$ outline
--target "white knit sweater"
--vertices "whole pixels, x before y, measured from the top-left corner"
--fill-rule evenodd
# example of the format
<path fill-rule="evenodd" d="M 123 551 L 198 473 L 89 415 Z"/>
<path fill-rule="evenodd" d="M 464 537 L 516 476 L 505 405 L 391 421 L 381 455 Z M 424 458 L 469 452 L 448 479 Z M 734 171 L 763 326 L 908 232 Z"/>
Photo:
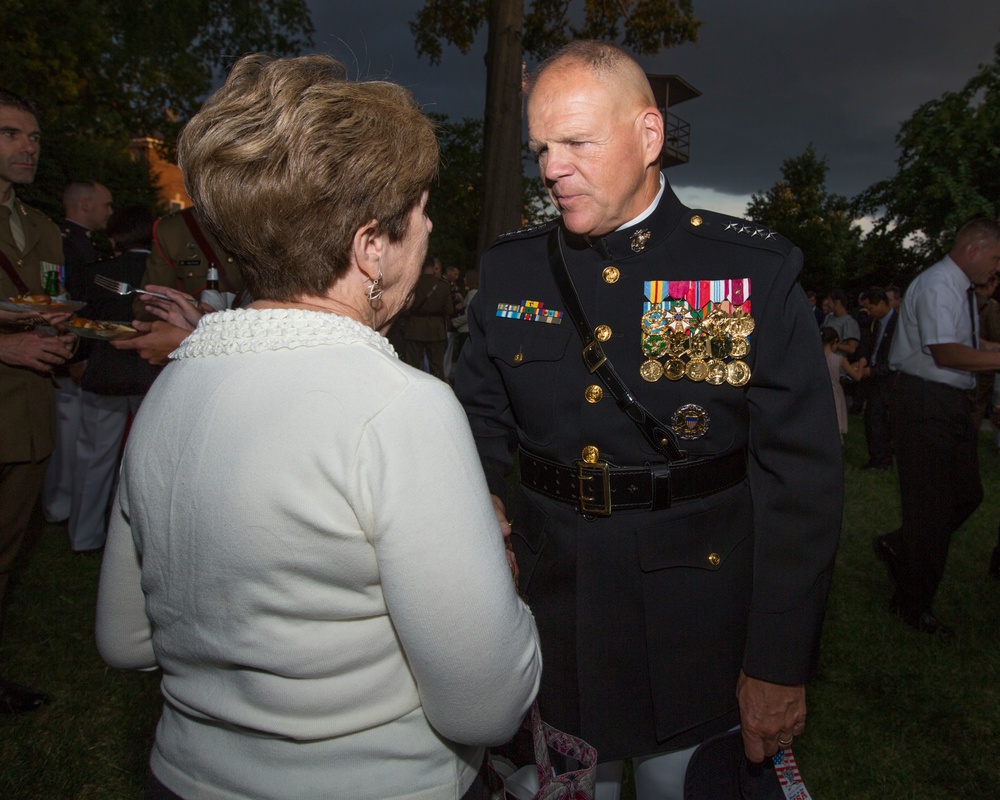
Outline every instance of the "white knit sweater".
<path fill-rule="evenodd" d="M 365 326 L 336 315 L 305 311 L 245 309 L 208 315 L 181 347 L 144 402 L 130 436 L 101 575 L 97 628 L 98 648 L 110 665 L 125 668 L 162 667 L 165 704 L 150 764 L 160 781 L 185 798 L 310 798 L 453 800 L 462 796 L 480 766 L 483 746 L 509 738 L 537 691 L 541 663 L 534 620 L 514 592 L 498 527 L 463 410 L 447 385 L 400 362 L 386 340 Z"/>

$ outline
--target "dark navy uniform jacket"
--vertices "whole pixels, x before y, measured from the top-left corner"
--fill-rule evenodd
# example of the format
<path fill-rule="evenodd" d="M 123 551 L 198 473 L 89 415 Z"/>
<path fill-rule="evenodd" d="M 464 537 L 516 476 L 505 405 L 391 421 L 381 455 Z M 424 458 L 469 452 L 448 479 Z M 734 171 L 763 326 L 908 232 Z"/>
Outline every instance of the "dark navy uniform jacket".
<path fill-rule="evenodd" d="M 100 256 L 91 240 L 89 230 L 83 226 L 67 219 L 63 221 L 61 232 L 63 243 L 65 270 L 64 275 L 65 287 L 73 300 L 81 299 L 88 283 L 92 282 L 96 270 L 88 268 L 99 260 Z"/>
<path fill-rule="evenodd" d="M 841 520 L 842 464 L 832 390 L 814 319 L 798 281 L 802 252 L 764 227 L 719 214 L 685 208 L 667 186 L 655 211 L 640 223 L 591 242 L 566 234 L 557 221 L 503 236 L 483 255 L 479 291 L 469 310 L 470 339 L 462 351 L 455 388 L 466 409 L 491 491 L 505 499 L 516 447 L 568 465 L 578 461 L 585 446 L 597 447 L 602 461 L 621 466 L 664 463 L 606 391 L 593 403 L 600 381 L 583 366 L 580 341 L 551 276 L 546 253 L 548 232 L 558 229 L 566 260 L 591 325 L 611 327 L 603 348 L 623 380 L 651 412 L 667 424 L 683 406 L 695 405 L 701 436 L 680 442 L 692 457 L 713 457 L 746 449 L 749 475 L 740 485 L 656 511 L 616 511 L 607 517 L 586 517 L 575 508 L 520 485 L 508 507 L 524 593 L 538 621 L 545 664 L 539 701 L 544 719 L 593 743 L 602 761 L 684 748 L 739 722 L 735 686 L 740 668 L 756 678 L 792 685 L 805 683 L 812 676 Z M 704 281 L 734 287 L 756 323 L 744 361 L 752 373 L 744 386 L 642 377 L 641 321 L 652 286 L 669 287 Z M 709 284 L 697 283 L 704 301 Z"/>

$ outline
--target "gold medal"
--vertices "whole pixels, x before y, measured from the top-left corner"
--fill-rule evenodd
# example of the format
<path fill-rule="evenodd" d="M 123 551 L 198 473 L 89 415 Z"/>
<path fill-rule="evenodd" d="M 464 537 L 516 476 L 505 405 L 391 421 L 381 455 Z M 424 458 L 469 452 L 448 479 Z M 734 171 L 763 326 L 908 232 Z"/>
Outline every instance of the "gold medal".
<path fill-rule="evenodd" d="M 644 354 L 652 358 L 662 356 L 668 349 L 668 338 L 660 334 L 653 334 L 645 335 L 642 335 L 642 349 Z"/>
<path fill-rule="evenodd" d="M 701 359 L 710 356 L 710 351 L 709 338 L 706 334 L 702 333 L 698 335 L 691 335 L 689 343 L 689 354 L 692 359 Z"/>
<path fill-rule="evenodd" d="M 726 367 L 726 381 L 733 386 L 742 386 L 746 384 L 751 376 L 751 371 L 747 364 L 740 360 L 736 360 L 729 363 Z"/>
<path fill-rule="evenodd" d="M 740 310 L 736 310 L 731 317 L 729 332 L 734 336 L 747 336 L 754 331 L 755 323 L 753 317 Z"/>
<path fill-rule="evenodd" d="M 642 364 L 640 368 L 640 374 L 643 379 L 649 382 L 655 382 L 663 376 L 664 372 L 663 366 L 659 362 L 654 359 L 649 359 Z"/>
<path fill-rule="evenodd" d="M 725 362 L 717 358 L 713 358 L 707 362 L 708 372 L 706 380 L 710 385 L 720 385 L 726 381 L 727 375 L 727 368 Z"/>
<path fill-rule="evenodd" d="M 730 356 L 737 358 L 741 358 L 747 355 L 750 349 L 750 344 L 746 337 L 742 336 L 734 336 L 731 340 L 731 349 Z"/>
<path fill-rule="evenodd" d="M 701 382 L 706 380 L 709 370 L 707 363 L 703 360 L 699 358 L 692 358 L 687 364 L 685 372 L 689 379 L 696 382 Z"/>
<path fill-rule="evenodd" d="M 678 333 L 674 333 L 669 336 L 666 341 L 666 351 L 672 358 L 679 358 L 687 353 L 690 346 L 690 338 L 684 334 Z"/>
<path fill-rule="evenodd" d="M 710 332 L 714 334 L 727 332 L 730 318 L 730 316 L 720 309 L 716 308 L 708 316 L 704 322 L 704 327 Z"/>
<path fill-rule="evenodd" d="M 680 380 L 685 374 L 685 366 L 684 362 L 675 358 L 667 361 L 663 369 L 663 374 L 669 379 L 673 381 Z"/>
<path fill-rule="evenodd" d="M 664 311 L 659 307 L 653 307 L 641 317 L 641 327 L 643 332 L 647 334 L 662 334 L 666 332 L 667 326 Z"/>
<path fill-rule="evenodd" d="M 731 354 L 732 348 L 732 337 L 727 333 L 720 333 L 712 336 L 709 343 L 710 352 L 712 357 L 716 359 L 725 359 Z"/>

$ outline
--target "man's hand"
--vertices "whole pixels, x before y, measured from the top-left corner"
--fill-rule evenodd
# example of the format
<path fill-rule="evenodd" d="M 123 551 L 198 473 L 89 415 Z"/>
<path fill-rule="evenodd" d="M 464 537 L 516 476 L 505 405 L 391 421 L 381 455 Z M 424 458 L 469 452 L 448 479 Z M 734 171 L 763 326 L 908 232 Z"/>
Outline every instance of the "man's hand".
<path fill-rule="evenodd" d="M 497 496 L 491 494 L 491 499 L 497 519 L 500 524 L 501 532 L 504 538 L 508 565 L 510 568 L 516 588 L 518 584 L 519 574 L 519 570 L 516 559 L 510 540 L 512 529 L 506 515 L 504 502 Z"/>
<path fill-rule="evenodd" d="M 162 321 L 148 322 L 133 320 L 131 325 L 143 335 L 127 339 L 116 340 L 109 343 L 118 350 L 136 350 L 142 358 L 155 365 L 167 364 L 169 354 L 175 350 L 191 331 L 186 330 Z"/>
<path fill-rule="evenodd" d="M 52 366 L 64 363 L 72 354 L 75 336 L 71 334 L 56 336 L 43 335 L 34 331 L 29 331 L 22 333 L 8 334 L 0 336 L 0 361 L 11 366 L 24 367 L 42 372 L 49 372 Z"/>
<path fill-rule="evenodd" d="M 746 756 L 751 762 L 760 763 L 767 757 L 775 754 L 780 747 L 790 744 L 793 736 L 799 735 L 805 730 L 806 712 L 805 687 L 801 685 L 793 686 L 772 683 L 750 677 L 741 671 L 738 682 L 737 693 L 741 716 L 742 734 Z"/>

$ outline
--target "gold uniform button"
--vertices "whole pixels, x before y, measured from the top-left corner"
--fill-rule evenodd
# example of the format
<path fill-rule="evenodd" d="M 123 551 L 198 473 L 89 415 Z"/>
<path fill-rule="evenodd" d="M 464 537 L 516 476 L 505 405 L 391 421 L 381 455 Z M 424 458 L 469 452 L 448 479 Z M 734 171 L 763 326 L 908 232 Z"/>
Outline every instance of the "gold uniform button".
<path fill-rule="evenodd" d="M 584 447 L 582 451 L 582 459 L 587 463 L 597 463 L 600 455 L 598 448 L 589 444 L 588 446 Z"/>
<path fill-rule="evenodd" d="M 516 365 L 522 362 L 524 357 L 522 352 L 519 352 L 513 356 L 513 361 Z"/>
<path fill-rule="evenodd" d="M 609 284 L 614 284 L 620 279 L 620 273 L 619 269 L 613 266 L 609 266 L 603 269 L 602 276 L 604 281 Z"/>
<path fill-rule="evenodd" d="M 598 340 L 602 342 L 608 341 L 612 335 L 612 329 L 606 325 L 600 325 L 595 328 L 595 335 Z"/>
<path fill-rule="evenodd" d="M 721 557 L 716 553 L 711 553 L 708 557 L 709 563 L 713 566 L 718 566 L 721 562 Z"/>
<path fill-rule="evenodd" d="M 603 390 L 601 386 L 595 384 L 587 387 L 585 391 L 585 397 L 588 402 L 593 403 L 599 403 L 603 397 Z"/>
<path fill-rule="evenodd" d="M 693 215 L 690 219 L 690 224 L 695 227 L 699 226 L 703 224 L 703 219 L 698 215 Z"/>

